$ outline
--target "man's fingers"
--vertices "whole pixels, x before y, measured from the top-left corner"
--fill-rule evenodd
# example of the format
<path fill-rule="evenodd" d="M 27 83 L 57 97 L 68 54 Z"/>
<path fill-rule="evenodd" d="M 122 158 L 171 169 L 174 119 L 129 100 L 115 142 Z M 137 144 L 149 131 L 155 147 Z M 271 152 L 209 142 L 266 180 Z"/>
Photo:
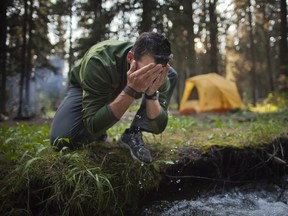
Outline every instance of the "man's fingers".
<path fill-rule="evenodd" d="M 159 64 L 157 65 L 156 65 L 145 73 L 143 74 L 143 78 L 146 79 L 150 79 L 154 80 L 157 76 L 159 76 L 160 73 L 162 73 L 163 69 L 161 65 Z"/>
<path fill-rule="evenodd" d="M 137 67 L 136 62 L 134 59 L 130 65 L 130 68 L 128 72 L 128 76 L 129 75 L 135 71 Z"/>
<path fill-rule="evenodd" d="M 162 84 L 167 74 L 169 68 L 168 64 L 163 67 L 163 65 L 159 64 L 151 63 L 137 70 L 133 70 L 133 63 L 132 63 L 129 71 L 130 75 L 128 72 L 130 82 L 133 83 L 133 86 L 141 91 L 141 92 L 146 91 L 147 88 L 151 87 L 156 89 L 157 90 Z"/>
<path fill-rule="evenodd" d="M 155 64 L 153 63 L 149 63 L 151 64 L 145 65 L 145 66 L 141 68 L 136 71 L 135 72 L 134 76 L 140 76 L 147 73 L 149 70 L 155 67 Z"/>

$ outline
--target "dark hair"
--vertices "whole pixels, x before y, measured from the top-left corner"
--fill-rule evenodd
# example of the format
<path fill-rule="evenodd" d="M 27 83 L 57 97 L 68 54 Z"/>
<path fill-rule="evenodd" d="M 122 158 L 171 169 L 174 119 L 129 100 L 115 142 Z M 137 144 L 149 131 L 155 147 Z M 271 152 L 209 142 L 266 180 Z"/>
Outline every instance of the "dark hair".
<path fill-rule="evenodd" d="M 171 55 L 171 50 L 170 43 L 167 38 L 159 33 L 151 32 L 144 32 L 139 36 L 134 45 L 131 51 L 134 53 L 134 58 L 136 61 L 141 59 L 140 58 L 144 55 L 151 55 L 154 57 L 157 64 L 165 64 L 165 65 L 169 62 Z"/>

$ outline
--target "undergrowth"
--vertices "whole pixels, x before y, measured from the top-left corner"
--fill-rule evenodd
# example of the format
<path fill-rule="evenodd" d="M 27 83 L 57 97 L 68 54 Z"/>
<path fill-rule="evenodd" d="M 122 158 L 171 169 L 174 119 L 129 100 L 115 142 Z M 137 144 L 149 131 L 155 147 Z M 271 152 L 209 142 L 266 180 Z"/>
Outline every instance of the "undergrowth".
<path fill-rule="evenodd" d="M 0 179 L 0 215 L 111 215 L 124 215 L 123 209 L 133 211 L 144 192 L 156 187 L 160 177 L 158 172 L 154 169 L 153 165 L 145 165 L 131 159 L 129 154 L 124 150 L 109 146 L 100 143 L 88 146 L 83 149 L 75 151 L 71 151 L 67 149 L 57 152 L 52 149 L 47 139 L 49 134 L 49 126 L 46 124 L 39 126 L 32 126 L 25 124 L 18 124 L 14 127 L 2 126 L 1 130 L 0 155 L 1 172 Z"/>

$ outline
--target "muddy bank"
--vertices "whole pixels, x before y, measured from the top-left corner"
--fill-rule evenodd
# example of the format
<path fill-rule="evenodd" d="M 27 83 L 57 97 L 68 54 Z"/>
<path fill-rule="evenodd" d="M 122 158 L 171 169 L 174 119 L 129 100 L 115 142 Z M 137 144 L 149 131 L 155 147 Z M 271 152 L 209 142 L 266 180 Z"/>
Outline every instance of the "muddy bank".
<path fill-rule="evenodd" d="M 279 176 L 286 174 L 288 157 L 288 136 L 282 136 L 277 138 L 270 144 L 261 145 L 253 148 L 252 147 L 248 147 L 241 149 L 230 147 L 221 147 L 215 146 L 211 147 L 209 151 L 199 156 L 193 156 L 193 149 L 191 154 L 188 149 L 183 149 L 180 156 L 180 160 L 178 164 L 168 169 L 167 170 L 166 176 L 172 178 L 176 177 L 199 178 L 203 177 L 207 179 L 211 178 L 211 180 L 233 182 L 251 180 L 256 180 L 264 178 L 267 179 L 274 179 Z M 194 154 L 200 153 L 196 151 Z"/>
<path fill-rule="evenodd" d="M 272 143 L 258 146 L 253 148 L 247 147 L 242 149 L 229 147 L 212 146 L 207 152 L 203 153 L 196 149 L 186 147 L 181 149 L 179 156 L 179 161 L 172 165 L 168 166 L 160 183 L 158 189 L 149 193 L 149 201 L 152 196 L 155 201 L 163 198 L 166 200 L 175 200 L 179 199 L 196 197 L 205 192 L 221 188 L 224 190 L 236 185 L 236 186 L 260 182 L 258 181 L 275 182 L 280 181 L 288 172 L 288 136 L 285 134 L 274 139 Z"/>
<path fill-rule="evenodd" d="M 190 148 L 183 148 L 180 154 L 180 159 L 178 163 L 170 166 L 166 169 L 165 177 L 161 180 L 159 190 L 150 192 L 149 197 L 143 204 L 143 208 L 140 209 L 139 215 L 144 216 L 154 216 L 158 215 L 167 216 L 179 215 L 212 216 L 247 215 L 251 216 L 266 215 L 286 215 L 288 207 L 288 194 L 287 190 L 288 186 L 288 137 L 287 134 L 274 139 L 272 143 L 258 146 L 257 148 L 245 148 L 241 149 L 228 147 L 213 146 L 207 153 L 202 153 L 198 150 Z"/>

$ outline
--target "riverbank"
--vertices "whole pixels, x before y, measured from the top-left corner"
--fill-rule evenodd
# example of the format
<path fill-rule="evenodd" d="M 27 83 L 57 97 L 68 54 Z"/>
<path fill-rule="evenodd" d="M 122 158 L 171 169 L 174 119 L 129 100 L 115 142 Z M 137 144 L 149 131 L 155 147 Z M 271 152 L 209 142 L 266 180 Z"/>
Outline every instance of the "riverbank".
<path fill-rule="evenodd" d="M 48 138 L 50 121 L 45 121 L 39 125 L 35 124 L 27 124 L 23 122 L 8 126 L 1 125 L 1 149 L 0 153 L 1 166 L 0 184 L 1 188 L 1 213 L 11 213 L 45 215 L 59 214 L 66 215 L 132 215 L 140 209 L 145 202 L 155 196 L 178 196 L 183 190 L 187 197 L 195 196 L 201 188 L 201 183 L 205 181 L 215 183 L 220 181 L 224 184 L 241 183 L 263 179 L 276 180 L 287 172 L 287 150 L 288 109 L 282 111 L 263 115 L 245 111 L 219 115 L 215 114 L 209 114 L 185 116 L 170 114 L 168 126 L 164 133 L 160 135 L 143 134 L 144 139 L 153 156 L 153 162 L 149 164 L 142 164 L 131 159 L 129 152 L 118 147 L 117 142 L 119 137 L 132 120 L 133 113 L 128 114 L 124 120 L 108 131 L 110 138 L 110 143 L 95 143 L 84 148 L 73 152 L 66 149 L 60 152 L 56 152 L 51 149 Z"/>

